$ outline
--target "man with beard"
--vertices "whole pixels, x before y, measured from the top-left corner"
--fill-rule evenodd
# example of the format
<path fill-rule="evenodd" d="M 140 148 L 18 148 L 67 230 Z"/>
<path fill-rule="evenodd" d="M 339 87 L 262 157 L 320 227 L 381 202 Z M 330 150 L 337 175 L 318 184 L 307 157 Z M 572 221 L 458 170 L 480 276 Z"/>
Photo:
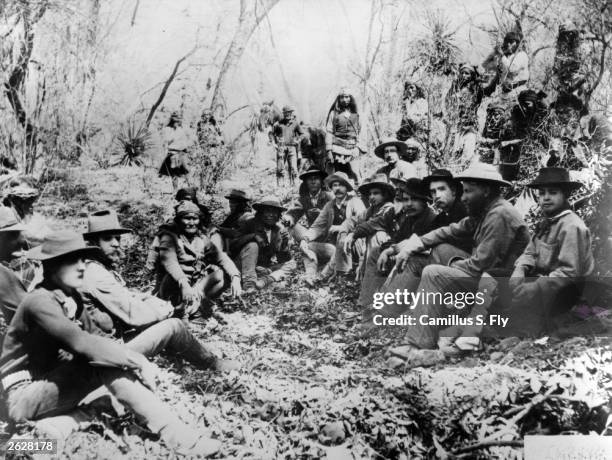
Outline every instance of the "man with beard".
<path fill-rule="evenodd" d="M 529 240 L 527 226 L 515 208 L 501 196 L 501 187 L 509 185 L 492 165 L 476 164 L 456 177 L 463 183 L 462 200 L 468 210 L 468 216 L 460 221 L 430 232 L 417 239 L 408 240 L 402 245 L 395 264 L 401 271 L 412 254 L 446 243 L 454 244 L 458 239 L 473 238 L 474 247 L 470 255 L 466 256 L 464 251 L 456 248 L 457 257 L 451 257 L 447 265 L 431 264 L 423 269 L 417 292 L 430 293 L 474 293 L 484 272 L 510 272 L 516 259 L 522 252 Z M 406 345 L 389 350 L 390 354 L 407 360 L 409 366 L 431 365 L 445 359 L 444 351 L 437 349 L 441 326 L 417 323 L 409 327 L 403 341 Z M 418 316 L 425 315 L 429 318 L 440 318 L 452 313 L 463 316 L 474 316 L 484 312 L 479 310 L 479 304 L 471 303 L 468 313 L 457 303 L 449 304 L 441 302 L 439 297 L 434 297 L 434 301 L 425 301 L 421 298 L 409 308 Z M 479 328 L 466 328 L 453 344 L 457 348 L 461 349 L 463 339 L 468 340 L 479 333 Z"/>
<path fill-rule="evenodd" d="M 326 204 L 333 199 L 333 194 L 323 188 L 323 181 L 327 175 L 324 172 L 313 166 L 299 176 L 302 182 L 299 189 L 299 196 L 293 205 L 282 217 L 283 224 L 288 228 L 291 236 L 297 243 L 301 242 L 308 228 L 310 228 Z M 297 222 L 305 215 L 307 227 Z"/>
<path fill-rule="evenodd" d="M 122 263 L 121 236 L 131 231 L 121 227 L 114 211 L 106 210 L 90 214 L 88 221 L 89 231 L 83 235 L 91 246 L 100 247 L 103 257 L 99 260 L 87 260 L 81 291 L 85 307 L 91 317 L 99 335 L 124 340 L 129 348 L 139 352 L 148 357 L 154 356 L 165 350 L 182 357 L 198 368 L 228 371 L 237 367 L 236 363 L 218 358 L 195 339 L 184 322 L 177 318 L 170 318 L 174 313 L 174 308 L 170 303 L 153 296 L 129 290 L 123 279 L 117 271 Z"/>
<path fill-rule="evenodd" d="M 22 233 L 24 228 L 19 222 L 11 210 L 5 207 L 0 207 L 0 305 L 6 324 L 9 324 L 18 306 L 24 298 L 37 270 L 35 265 L 25 263 L 22 257 L 18 256 L 25 244 L 24 238 Z"/>
<path fill-rule="evenodd" d="M 398 243 L 405 239 L 410 238 L 413 234 L 421 235 L 433 229 L 435 214 L 428 206 L 428 195 L 421 180 L 416 178 L 394 180 L 396 187 L 393 207 L 380 216 L 372 220 L 367 227 L 379 231 L 383 231 L 389 235 L 389 240 L 383 243 L 371 257 L 366 264 L 366 272 L 360 294 L 360 305 L 367 306 L 372 304 L 373 294 L 379 290 L 385 281 L 392 265 L 392 262 L 398 251 Z"/>
<path fill-rule="evenodd" d="M 350 229 L 350 221 L 357 218 L 365 211 L 365 207 L 361 199 L 348 193 L 353 191 L 352 182 L 345 173 L 338 172 L 327 177 L 325 183 L 330 188 L 334 198 L 325 205 L 319 215 L 303 238 L 300 247 L 305 254 L 304 263 L 306 271 L 306 283 L 311 285 L 318 281 L 326 280 L 334 274 L 348 275 L 352 268 L 352 258 L 351 253 L 344 250 L 344 242 L 347 234 Z M 319 265 L 324 263 L 326 264 L 317 276 Z"/>
<path fill-rule="evenodd" d="M 435 221 L 436 228 L 449 225 L 459 221 L 468 215 L 464 205 L 461 201 L 462 187 L 459 181 L 454 178 L 451 172 L 445 169 L 436 169 L 431 174 L 423 179 L 424 187 L 429 190 L 435 208 L 438 212 Z M 458 246 L 468 251 L 471 247 Z"/>
<path fill-rule="evenodd" d="M 280 222 L 281 214 L 286 210 L 275 196 L 268 196 L 253 205 L 255 215 L 244 220 L 240 225 L 237 232 L 239 236 L 230 243 L 230 251 L 241 270 L 243 287 L 249 293 L 266 287 L 287 277 L 296 267 L 296 263 L 291 254 L 289 242 L 289 234 L 287 230 Z M 262 275 L 258 279 L 258 274 Z"/>
<path fill-rule="evenodd" d="M 395 194 L 395 189 L 384 174 L 377 174 L 361 185 L 358 189 L 362 197 L 368 197 L 369 206 L 362 217 L 355 220 L 350 232 L 346 238 L 344 244 L 344 251 L 349 253 L 355 241 L 366 238 L 365 252 L 361 266 L 363 267 L 363 275 L 359 277 L 361 282 L 360 296 L 358 300 L 358 305 L 367 305 L 369 292 L 371 288 L 371 280 L 376 274 L 376 264 L 381 251 L 381 247 L 389 240 L 390 236 L 380 225 L 380 220 L 385 214 L 393 209 L 392 201 Z"/>
<path fill-rule="evenodd" d="M 375 174 L 385 174 L 388 179 L 402 178 L 409 179 L 407 178 L 417 177 L 417 173 L 415 167 L 410 163 L 399 158 L 406 157 L 408 148 L 406 143 L 399 141 L 395 139 L 389 138 L 375 148 L 375 155 L 385 161 L 386 165 L 377 170 Z"/>

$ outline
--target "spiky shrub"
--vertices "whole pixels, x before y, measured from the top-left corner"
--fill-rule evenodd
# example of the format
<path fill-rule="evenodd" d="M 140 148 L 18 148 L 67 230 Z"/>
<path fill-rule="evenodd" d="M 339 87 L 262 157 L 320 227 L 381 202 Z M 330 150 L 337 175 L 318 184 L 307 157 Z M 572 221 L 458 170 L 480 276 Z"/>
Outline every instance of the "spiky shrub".
<path fill-rule="evenodd" d="M 130 119 L 122 125 L 117 135 L 115 140 L 120 157 L 119 161 L 114 165 L 131 166 L 141 166 L 144 153 L 153 146 L 152 138 L 151 134 L 145 125 L 133 119 Z"/>
<path fill-rule="evenodd" d="M 425 36 L 417 40 L 415 49 L 417 49 L 417 60 L 418 66 L 428 73 L 447 76 L 453 74 L 458 64 L 456 58 L 459 54 L 459 49 L 455 42 L 455 31 L 451 30 L 451 22 L 440 9 L 435 11 L 427 13 L 425 24 L 430 33 Z"/>

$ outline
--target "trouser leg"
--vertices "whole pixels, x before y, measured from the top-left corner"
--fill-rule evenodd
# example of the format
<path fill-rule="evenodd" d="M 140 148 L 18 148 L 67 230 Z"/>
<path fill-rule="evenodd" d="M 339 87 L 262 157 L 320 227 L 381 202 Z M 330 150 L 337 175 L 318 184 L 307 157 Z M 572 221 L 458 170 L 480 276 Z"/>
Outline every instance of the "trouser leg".
<path fill-rule="evenodd" d="M 173 354 L 179 355 L 195 366 L 202 369 L 213 368 L 217 360 L 216 356 L 205 348 L 193 335 L 189 330 L 185 323 L 176 318 L 164 320 L 149 327 L 140 333 L 126 344 L 129 348 L 142 354 L 148 357 L 154 356 L 165 350 Z"/>
<path fill-rule="evenodd" d="M 239 263 L 241 271 L 243 285 L 247 283 L 253 283 L 257 281 L 256 267 L 259 254 L 259 245 L 255 242 L 249 242 L 240 250 L 239 257 Z"/>
<path fill-rule="evenodd" d="M 277 178 L 281 178 L 284 177 L 284 173 L 285 153 L 285 149 L 283 148 L 277 148 L 276 151 L 276 172 Z"/>
<path fill-rule="evenodd" d="M 297 223 L 294 226 L 289 229 L 289 233 L 295 242 L 299 244 L 302 241 L 308 230 L 308 229 L 301 224 Z"/>
<path fill-rule="evenodd" d="M 360 293 L 358 301 L 358 305 L 367 307 L 372 305 L 373 297 L 374 293 L 379 290 L 386 280 L 386 276 L 378 271 L 377 264 L 378 259 L 381 253 L 381 245 L 390 238 L 385 232 L 378 232 L 369 240 L 364 276 L 361 285 Z"/>
<path fill-rule="evenodd" d="M 327 243 L 315 242 L 310 242 L 308 245 L 309 249 L 315 253 L 316 261 L 305 257 L 304 260 L 305 271 L 307 276 L 314 278 L 318 271 L 319 264 L 333 262 L 335 254 L 336 248 L 335 246 Z"/>
<path fill-rule="evenodd" d="M 421 319 L 432 319 L 445 317 L 453 314 L 465 316 L 464 310 L 455 307 L 455 303 L 445 304 L 442 300 L 445 294 L 472 292 L 477 288 L 479 280 L 456 268 L 439 265 L 429 265 L 423 269 L 421 280 L 418 289 L 422 296 L 411 311 L 416 318 L 416 324 L 408 328 L 403 341 L 422 349 L 436 349 L 440 331 L 444 326 L 428 324 L 422 324 Z"/>
<path fill-rule="evenodd" d="M 85 396 L 104 384 L 116 398 L 143 420 L 153 432 L 158 432 L 168 425 L 180 422 L 167 405 L 163 403 L 130 372 L 114 368 L 95 368 L 86 364 L 72 362 L 58 367 L 42 378 L 18 387 L 8 390 L 7 403 L 10 417 L 17 422 L 29 420 L 34 420 L 67 412 L 76 407 Z"/>
<path fill-rule="evenodd" d="M 298 158 L 296 146 L 292 146 L 287 148 L 287 163 L 289 172 L 289 176 L 292 182 L 297 177 L 298 165 Z"/>
<path fill-rule="evenodd" d="M 351 270 L 352 266 L 352 257 L 351 253 L 344 250 L 344 242 L 346 238 L 346 234 L 339 234 L 336 240 L 335 249 L 335 268 L 336 272 L 341 273 L 347 273 Z"/>

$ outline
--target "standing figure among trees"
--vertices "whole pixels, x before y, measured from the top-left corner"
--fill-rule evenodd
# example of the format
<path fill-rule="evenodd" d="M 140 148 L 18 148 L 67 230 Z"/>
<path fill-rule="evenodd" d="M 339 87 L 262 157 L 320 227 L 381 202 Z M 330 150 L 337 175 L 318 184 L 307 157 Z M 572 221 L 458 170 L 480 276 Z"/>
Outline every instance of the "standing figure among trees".
<path fill-rule="evenodd" d="M 201 117 L 197 124 L 197 136 L 199 144 L 203 150 L 208 151 L 208 149 L 220 146 L 224 144 L 223 135 L 218 123 L 213 114 L 212 110 L 206 108 L 202 113 Z"/>
<path fill-rule="evenodd" d="M 428 129 L 428 104 L 423 90 L 413 82 L 407 81 L 404 85 L 404 90 L 402 100 L 402 119 L 400 127 L 396 135 L 401 142 L 411 138 L 415 138 L 420 141 L 426 141 Z"/>
<path fill-rule="evenodd" d="M 462 64 L 459 68 L 459 74 L 446 95 L 445 101 L 446 121 L 450 129 L 448 139 L 452 144 L 454 153 L 460 155 L 462 164 L 468 165 L 476 160 L 476 139 L 478 127 L 477 111 L 483 98 L 483 91 L 476 67 L 468 64 Z"/>
<path fill-rule="evenodd" d="M 298 147 L 304 135 L 302 127 L 295 116 L 293 107 L 287 105 L 283 107 L 283 118 L 274 124 L 269 134 L 270 140 L 275 146 L 276 150 L 276 168 L 277 184 L 285 175 L 285 166 L 288 170 L 290 183 L 293 186 L 301 161 L 299 157 Z"/>
<path fill-rule="evenodd" d="M 189 172 L 188 167 L 188 158 L 189 150 L 194 144 L 192 137 L 187 129 L 182 126 L 182 118 L 178 112 L 172 112 L 168 125 L 163 129 L 162 134 L 163 149 L 167 154 L 159 170 L 159 175 L 168 176 L 172 179 L 173 188 L 177 190 L 179 183 L 179 178 L 185 176 Z"/>
<path fill-rule="evenodd" d="M 330 174 L 337 172 L 343 172 L 354 181 L 359 181 L 355 161 L 359 155 L 359 151 L 364 151 L 361 140 L 361 126 L 357 106 L 355 99 L 351 93 L 347 88 L 342 88 L 331 107 L 328 113 L 326 124 L 326 152 L 331 166 L 326 173 Z"/>
<path fill-rule="evenodd" d="M 485 69 L 496 69 L 496 74 L 492 81 L 484 90 L 486 97 L 492 94 L 498 86 L 501 92 L 499 96 L 499 100 L 509 104 L 515 101 L 519 93 L 527 88 L 527 83 L 529 79 L 529 58 L 525 51 L 521 50 L 520 46 L 523 41 L 523 36 L 519 32 L 511 31 L 506 34 L 501 49 L 498 45 L 493 52 L 486 59 L 482 65 Z"/>

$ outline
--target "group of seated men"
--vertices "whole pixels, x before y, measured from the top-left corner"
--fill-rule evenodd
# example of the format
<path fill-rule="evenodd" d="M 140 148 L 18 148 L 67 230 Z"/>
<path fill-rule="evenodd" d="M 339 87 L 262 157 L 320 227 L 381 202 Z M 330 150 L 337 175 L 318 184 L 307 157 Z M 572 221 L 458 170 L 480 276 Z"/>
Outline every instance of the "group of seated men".
<path fill-rule="evenodd" d="M 342 171 L 328 175 L 313 167 L 302 173 L 298 199 L 287 210 L 276 197 L 266 197 L 252 204 L 246 191 L 232 190 L 227 196 L 231 212 L 221 224 L 213 227 L 207 208 L 199 203 L 195 189 L 179 190 L 173 218 L 159 228 L 147 259 L 147 268 L 155 272 L 155 286 L 151 295 L 129 289 L 119 273 L 122 264 L 121 235 L 131 232 L 120 224 L 115 210 L 101 210 L 88 216 L 88 232 L 53 231 L 36 247 L 27 244 L 20 215 L 8 207 L 0 208 L 0 304 L 8 328 L 1 347 L 0 376 L 9 416 L 14 421 L 35 420 L 71 410 L 92 390 L 103 385 L 173 447 L 186 452 L 216 452 L 219 443 L 189 429 L 155 393 L 155 366 L 147 359 L 163 350 L 182 357 L 198 368 L 227 371 L 237 368 L 237 363 L 217 357 L 189 332 L 189 320 L 210 314 L 212 301 L 227 288 L 234 297 L 264 289 L 293 274 L 297 265 L 290 247 L 293 240 L 303 255 L 305 287 L 314 287 L 335 280 L 359 282 L 359 302 L 374 325 L 392 324 L 389 320 L 413 313 L 435 319 L 451 315 L 465 316 L 487 315 L 494 293 L 501 289 L 498 280 L 504 276 L 512 299 L 508 314 L 531 334 L 540 334 L 559 297 L 575 280 L 589 275 L 594 268 L 589 229 L 568 205 L 571 192 L 580 187 L 563 168 L 544 168 L 529 186 L 538 190 L 542 218 L 532 236 L 517 210 L 502 197 L 502 189 L 510 185 L 492 165 L 477 163 L 455 176 L 442 168 L 423 178 L 415 177 L 417 171 L 401 160 L 407 144 L 391 139 L 377 147 L 376 152 L 387 164 L 357 188 Z M 415 322 L 405 329 L 404 339 L 388 352 L 409 366 L 445 359 L 448 354 L 476 349 L 483 325 L 466 322 L 448 330 L 444 322 Z M 424 295 L 403 303 L 399 291 L 442 294 L 431 298 Z M 483 300 L 464 309 L 467 295 Z M 448 292 L 461 301 L 446 302 Z"/>

